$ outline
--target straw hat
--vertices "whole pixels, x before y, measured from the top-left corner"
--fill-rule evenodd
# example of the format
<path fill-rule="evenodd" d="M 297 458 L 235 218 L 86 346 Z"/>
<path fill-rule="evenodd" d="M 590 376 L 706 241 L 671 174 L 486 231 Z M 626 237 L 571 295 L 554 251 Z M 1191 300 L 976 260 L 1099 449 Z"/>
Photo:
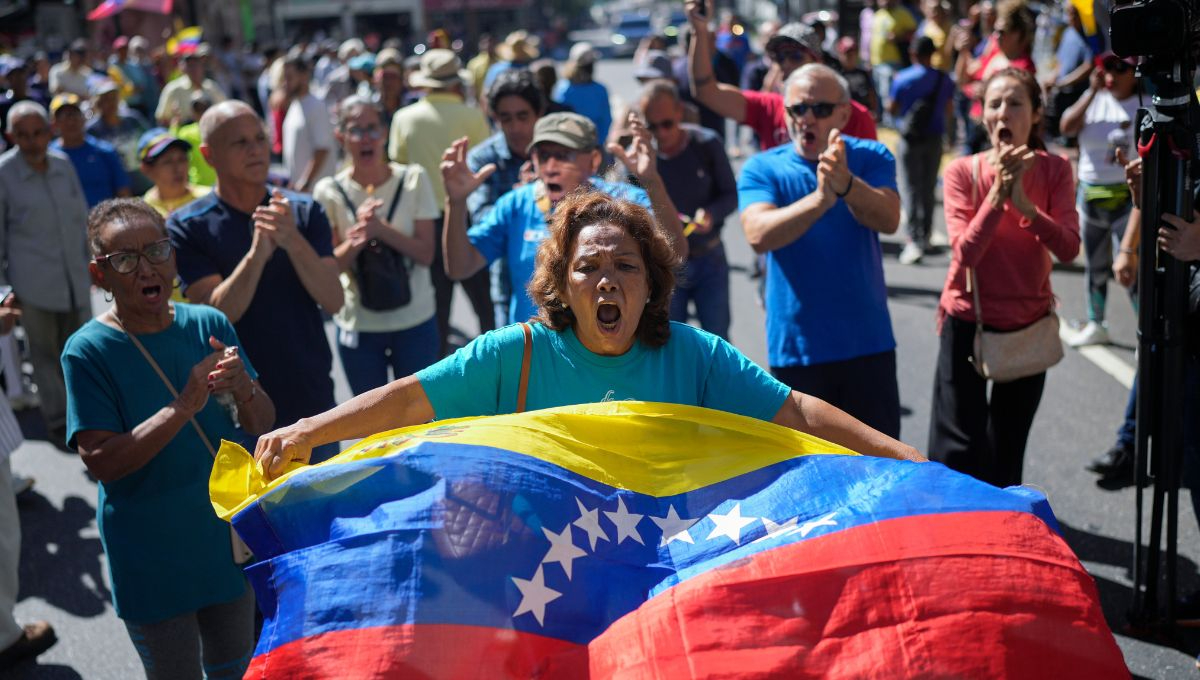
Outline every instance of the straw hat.
<path fill-rule="evenodd" d="M 444 49 L 433 49 L 425 52 L 420 58 L 420 69 L 410 77 L 410 86 L 417 88 L 444 89 L 461 83 L 465 80 L 460 59 L 452 50 Z"/>
<path fill-rule="evenodd" d="M 519 30 L 511 33 L 506 37 L 505 41 L 496 47 L 496 52 L 502 61 L 517 62 L 529 62 L 537 58 L 540 54 L 537 45 L 537 38 L 529 36 L 525 30 Z"/>

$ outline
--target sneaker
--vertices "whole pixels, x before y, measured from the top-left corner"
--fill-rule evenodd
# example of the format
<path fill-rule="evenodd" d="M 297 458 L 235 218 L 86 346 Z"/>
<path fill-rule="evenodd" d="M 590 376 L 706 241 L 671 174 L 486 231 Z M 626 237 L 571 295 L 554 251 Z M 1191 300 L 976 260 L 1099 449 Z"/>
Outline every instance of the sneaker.
<path fill-rule="evenodd" d="M 924 254 L 924 249 L 918 244 L 914 242 L 909 242 L 903 248 L 898 258 L 900 263 L 906 265 L 914 265 L 920 263 Z"/>
<path fill-rule="evenodd" d="M 1089 471 L 1097 473 L 1104 477 L 1120 477 L 1127 476 L 1131 477 L 1134 469 L 1134 452 L 1131 447 L 1119 443 L 1113 445 L 1109 450 L 1089 463 L 1087 467 Z"/>
<path fill-rule="evenodd" d="M 0 652 L 0 669 L 10 668 L 25 659 L 35 657 L 46 651 L 58 641 L 54 630 L 48 622 L 40 621 L 23 626 L 22 634 L 16 641 Z"/>
<path fill-rule="evenodd" d="M 1200 627 L 1200 591 L 1196 591 L 1188 595 L 1177 600 L 1175 606 L 1175 621 L 1177 625 L 1184 627 Z"/>
<path fill-rule="evenodd" d="M 1087 324 L 1068 340 L 1067 344 L 1072 347 L 1079 347 L 1091 345 L 1103 345 L 1109 343 L 1109 336 L 1105 325 L 1090 320 Z"/>

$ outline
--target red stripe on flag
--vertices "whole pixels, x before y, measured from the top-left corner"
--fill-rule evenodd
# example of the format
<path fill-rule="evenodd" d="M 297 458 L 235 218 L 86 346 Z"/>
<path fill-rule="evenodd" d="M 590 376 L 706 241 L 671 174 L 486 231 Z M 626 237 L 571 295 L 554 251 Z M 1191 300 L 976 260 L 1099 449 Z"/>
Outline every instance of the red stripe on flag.
<path fill-rule="evenodd" d="M 587 650 L 583 646 L 561 640 L 510 630 L 458 625 L 423 624 L 419 625 L 384 626 L 326 633 L 291 642 L 253 659 L 244 678 L 332 679 L 347 680 L 390 678 L 514 678 L 547 677 L 579 678 L 587 675 Z"/>
<path fill-rule="evenodd" d="M 592 678 L 759 677 L 865 678 L 932 677 L 995 678 L 1128 678 L 1129 674 L 1102 613 L 1094 583 L 1063 540 L 1034 515 L 1015 512 L 974 512 L 904 517 L 853 528 L 769 550 L 686 581 L 651 600 L 617 622 L 588 646 Z"/>

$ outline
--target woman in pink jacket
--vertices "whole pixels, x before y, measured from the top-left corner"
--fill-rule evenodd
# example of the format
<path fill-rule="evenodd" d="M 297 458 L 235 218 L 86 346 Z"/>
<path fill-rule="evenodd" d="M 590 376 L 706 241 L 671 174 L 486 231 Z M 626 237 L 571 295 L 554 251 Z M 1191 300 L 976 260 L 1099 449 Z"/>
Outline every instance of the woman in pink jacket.
<path fill-rule="evenodd" d="M 992 149 L 951 162 L 944 174 L 945 219 L 952 248 L 952 259 L 939 307 L 940 348 L 935 378 L 929 445 L 930 458 L 1000 487 L 1020 484 L 1026 441 L 1044 388 L 1045 372 L 992 386 L 989 399 L 988 382 L 977 374 L 971 362 L 977 315 L 968 281 L 968 268 L 975 270 L 984 324 L 989 330 L 1010 331 L 1030 326 L 1052 311 L 1056 302 L 1050 285 L 1051 253 L 1060 261 L 1072 261 L 1079 251 L 1080 239 L 1071 166 L 1067 160 L 1047 154 L 1041 141 L 1039 126 L 1043 111 L 1040 88 L 1030 72 L 1009 67 L 989 76 L 983 87 L 983 120 Z"/>

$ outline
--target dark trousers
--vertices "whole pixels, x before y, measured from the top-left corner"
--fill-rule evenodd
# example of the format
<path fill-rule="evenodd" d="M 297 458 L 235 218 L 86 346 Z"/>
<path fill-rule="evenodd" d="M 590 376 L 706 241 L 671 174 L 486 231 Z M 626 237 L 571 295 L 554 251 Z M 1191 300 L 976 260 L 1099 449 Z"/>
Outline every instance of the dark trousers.
<path fill-rule="evenodd" d="M 1028 435 L 1044 389 L 1045 372 L 1006 383 L 992 383 L 989 397 L 988 382 L 977 374 L 971 361 L 976 324 L 947 316 L 943 327 L 935 376 L 929 440 L 929 458 L 1001 488 L 1020 484 Z"/>
<path fill-rule="evenodd" d="M 938 136 L 909 142 L 901 137 L 897 146 L 898 177 L 901 194 L 907 213 L 906 233 L 909 240 L 924 248 L 928 247 L 931 235 L 935 204 L 935 191 L 942 152 L 942 138 Z"/>
<path fill-rule="evenodd" d="M 450 315 L 454 282 L 445 274 L 442 240 L 444 221 L 444 215 L 439 217 L 435 223 L 435 255 L 430 268 L 432 281 L 435 291 L 437 326 L 440 339 L 439 357 L 446 356 L 449 352 Z M 490 294 L 489 268 L 484 267 L 479 272 L 460 282 L 478 319 L 481 334 L 494 329 L 494 314 Z"/>
<path fill-rule="evenodd" d="M 771 372 L 776 378 L 794 390 L 819 398 L 842 410 L 878 431 L 898 439 L 900 432 L 900 410 L 895 351 L 890 351 L 841 361 L 805 366 L 772 367 Z"/>

